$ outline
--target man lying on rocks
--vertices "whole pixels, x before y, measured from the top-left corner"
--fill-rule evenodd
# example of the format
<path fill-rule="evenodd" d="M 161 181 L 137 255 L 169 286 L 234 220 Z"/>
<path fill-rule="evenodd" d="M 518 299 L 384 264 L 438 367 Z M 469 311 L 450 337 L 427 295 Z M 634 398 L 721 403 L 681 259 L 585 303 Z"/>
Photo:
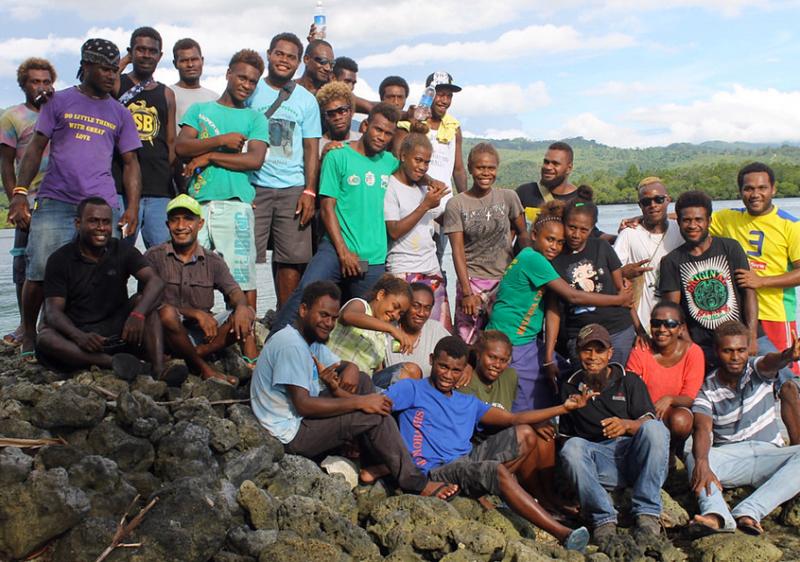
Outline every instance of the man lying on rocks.
<path fill-rule="evenodd" d="M 176 364 L 164 369 L 162 329 L 156 310 L 164 284 L 138 250 L 112 237 L 112 209 L 103 198 L 91 197 L 79 202 L 75 222 L 78 238 L 55 251 L 47 261 L 44 279 L 45 304 L 43 326 L 37 335 L 36 352 L 41 362 L 58 370 L 70 370 L 94 366 L 112 370 L 121 378 L 132 380 L 139 374 L 153 374 L 154 378 L 185 376 L 185 365 Z M 141 293 L 128 298 L 127 283 L 130 276 L 134 276 L 142 287 Z M 149 364 L 144 363 L 131 353 L 148 358 Z"/>
<path fill-rule="evenodd" d="M 693 404 L 694 421 L 693 450 L 686 460 L 693 490 L 698 494 L 700 514 L 695 516 L 692 525 L 697 534 L 734 531 L 737 527 L 746 534 L 761 535 L 763 531 L 760 521 L 780 505 L 800 493 L 800 445 L 785 447 L 777 421 L 773 386 L 780 370 L 800 358 L 800 340 L 794 339 L 792 346 L 781 352 L 773 352 L 757 358 L 749 358 L 750 330 L 738 321 L 729 321 L 720 325 L 715 332 L 715 347 L 720 365 L 704 382 Z M 752 486 L 757 489 L 731 511 L 723 498 L 722 488 Z"/>
<path fill-rule="evenodd" d="M 467 495 L 478 497 L 488 494 L 498 495 L 517 513 L 554 536 L 568 549 L 582 551 L 588 543 L 590 533 L 583 527 L 573 530 L 557 522 L 519 483 L 516 474 L 523 466 L 529 466 L 529 456 L 536 453 L 536 435 L 531 426 L 585 406 L 594 393 L 588 392 L 571 396 L 560 406 L 539 410 L 514 413 L 492 406 L 472 395 L 453 391 L 467 365 L 469 348 L 460 337 L 448 336 L 437 343 L 431 356 L 430 378 L 419 380 L 405 379 L 394 384 L 386 391 L 392 410 L 399 414 L 400 433 L 416 464 L 431 480 L 456 483 Z M 478 424 L 504 428 L 473 447 L 471 439 Z"/>
<path fill-rule="evenodd" d="M 335 283 L 328 281 L 317 281 L 308 285 L 303 291 L 296 323 L 283 328 L 267 341 L 259 356 L 250 389 L 252 408 L 261 425 L 282 442 L 288 453 L 316 459 L 361 435 L 403 491 L 447 499 L 458 492 L 458 486 L 429 480 L 417 467 L 405 447 L 396 423 L 391 415 L 392 403 L 385 395 L 376 393 L 370 378 L 350 362 L 342 361 L 325 345 L 339 315 L 341 294 Z M 323 391 L 320 381 L 327 387 Z"/>
<path fill-rule="evenodd" d="M 151 266 L 166 283 L 158 312 L 163 328 L 167 347 L 174 356 L 185 359 L 188 367 L 204 379 L 213 378 L 235 384 L 239 381 L 236 377 L 218 372 L 205 361 L 208 356 L 238 342 L 245 360 L 249 364 L 255 364 L 257 351 L 253 327 L 255 313 L 248 304 L 246 296 L 234 279 L 225 261 L 216 253 L 203 248 L 198 242 L 198 234 L 204 223 L 200 204 L 194 198 L 182 193 L 170 201 L 166 208 L 170 241 L 151 248 L 146 252 L 145 257 Z M 210 312 L 213 306 L 215 288 L 222 293 L 231 309 L 216 317 Z"/>

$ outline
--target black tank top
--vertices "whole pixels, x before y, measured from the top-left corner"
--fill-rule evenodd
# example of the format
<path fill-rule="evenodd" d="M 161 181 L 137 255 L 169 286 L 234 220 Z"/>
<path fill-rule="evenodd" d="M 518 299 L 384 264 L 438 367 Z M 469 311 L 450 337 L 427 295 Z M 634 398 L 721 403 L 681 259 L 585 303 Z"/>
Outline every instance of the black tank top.
<path fill-rule="evenodd" d="M 164 84 L 158 83 L 155 89 L 142 91 L 128 102 L 127 107 L 131 113 L 142 145 L 138 152 L 138 157 L 141 169 L 142 196 L 171 197 L 173 193 L 172 184 L 172 175 L 169 164 L 169 153 L 166 139 L 168 110 Z M 115 153 L 113 171 L 118 193 L 124 193 L 122 181 L 122 163 L 119 155 Z M 125 74 L 120 77 L 119 95 L 123 94 L 135 85 L 133 81 Z"/>

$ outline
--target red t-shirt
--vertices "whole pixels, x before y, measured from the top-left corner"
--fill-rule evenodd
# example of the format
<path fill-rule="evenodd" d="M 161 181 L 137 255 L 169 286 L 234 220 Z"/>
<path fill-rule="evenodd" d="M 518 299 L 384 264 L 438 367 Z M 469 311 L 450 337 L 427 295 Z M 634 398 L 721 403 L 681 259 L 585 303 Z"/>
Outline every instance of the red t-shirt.
<path fill-rule="evenodd" d="M 661 365 L 657 362 L 652 352 L 637 347 L 631 351 L 626 367 L 628 371 L 638 374 L 643 380 L 648 389 L 651 399 L 654 403 L 664 396 L 685 396 L 695 398 L 703 382 L 705 370 L 705 364 L 703 352 L 697 344 L 692 343 L 687 351 L 679 362 L 668 368 Z"/>

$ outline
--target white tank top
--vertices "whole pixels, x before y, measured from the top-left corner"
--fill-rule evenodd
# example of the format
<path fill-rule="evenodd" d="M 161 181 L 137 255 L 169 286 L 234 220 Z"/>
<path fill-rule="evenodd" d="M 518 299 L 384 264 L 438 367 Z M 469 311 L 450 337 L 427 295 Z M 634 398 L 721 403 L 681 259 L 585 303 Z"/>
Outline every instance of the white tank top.
<path fill-rule="evenodd" d="M 438 130 L 429 130 L 428 137 L 433 146 L 433 152 L 428 172 L 429 176 L 444 183 L 449 187 L 452 187 L 452 178 L 455 162 L 455 154 L 456 142 L 454 138 L 449 144 L 441 143 L 437 140 L 437 134 Z"/>

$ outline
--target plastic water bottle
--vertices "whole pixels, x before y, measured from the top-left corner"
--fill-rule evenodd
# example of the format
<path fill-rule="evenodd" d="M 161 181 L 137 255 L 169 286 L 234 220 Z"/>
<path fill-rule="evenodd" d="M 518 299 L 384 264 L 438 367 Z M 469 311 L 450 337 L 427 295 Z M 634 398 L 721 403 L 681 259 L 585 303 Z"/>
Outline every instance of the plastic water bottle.
<path fill-rule="evenodd" d="M 326 15 L 322 0 L 317 0 L 314 18 L 314 24 L 315 28 L 314 35 L 314 40 L 324 40 L 326 37 Z"/>
<path fill-rule="evenodd" d="M 434 85 L 431 85 L 426 88 L 421 97 L 419 102 L 414 111 L 414 118 L 419 121 L 423 121 L 427 119 L 431 116 L 431 108 L 436 92 Z"/>

